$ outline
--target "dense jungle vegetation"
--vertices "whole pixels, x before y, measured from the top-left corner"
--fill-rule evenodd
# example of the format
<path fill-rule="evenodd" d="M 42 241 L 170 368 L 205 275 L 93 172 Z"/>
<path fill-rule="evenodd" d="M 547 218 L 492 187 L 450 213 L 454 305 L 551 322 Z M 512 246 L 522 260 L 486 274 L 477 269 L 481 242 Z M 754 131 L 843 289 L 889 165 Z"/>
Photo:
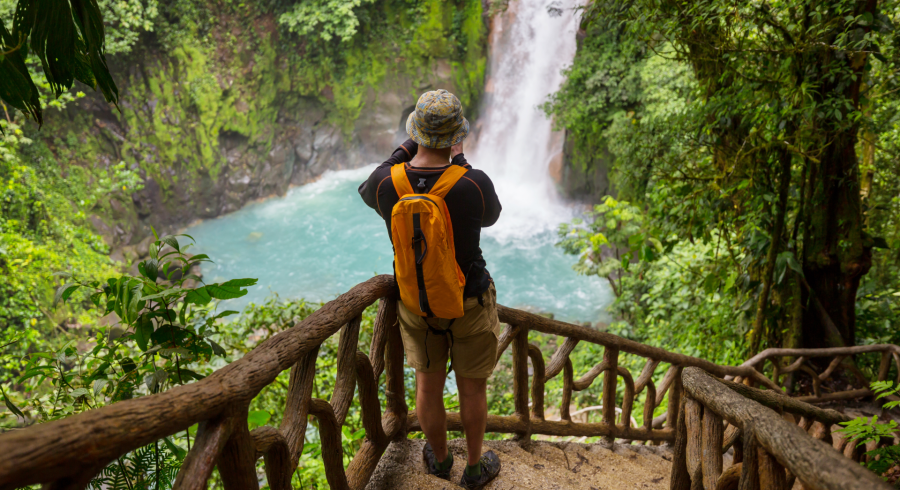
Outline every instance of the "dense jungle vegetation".
<path fill-rule="evenodd" d="M 560 231 L 562 247 L 581 257 L 578 269 L 607 278 L 617 297 L 613 308 L 618 333 L 722 362 L 735 363 L 766 347 L 822 347 L 898 341 L 900 304 L 900 166 L 898 162 L 898 39 L 895 24 L 900 13 L 896 2 L 695 2 L 687 6 L 676 2 L 597 2 L 586 7 L 580 48 L 564 86 L 544 107 L 568 133 L 573 159 L 585 167 L 610 165 L 617 194 L 594 207 L 589 225 L 564 225 Z"/>
<path fill-rule="evenodd" d="M 97 1 L 106 35 L 102 51 L 84 25 L 71 30 L 80 43 L 67 76 L 51 68 L 14 22 L 17 6 L 39 4 L 30 0 L 0 0 L 2 74 L 26 73 L 35 84 L 16 100 L 5 78 L 0 84 L 0 336 L 5 429 L 52 420 L 200 379 L 316 309 L 319 305 L 275 296 L 240 313 L 223 309 L 217 302 L 244 295 L 253 278 L 234 278 L 212 285 L 195 276 L 198 264 L 217 258 L 190 254 L 191 237 L 156 234 L 151 216 L 124 209 L 149 179 L 165 188 L 198 173 L 216 176 L 225 162 L 215 147 L 221 134 L 234 133 L 269 150 L 280 107 L 298 111 L 314 108 L 347 134 L 364 109 L 367 93 L 395 74 L 418 79 L 436 58 L 449 59 L 463 105 L 477 105 L 485 78 L 485 14 L 504 8 L 504 2 L 469 0 L 327 0 L 248 2 L 179 0 Z M 560 246 L 579 257 L 578 271 L 607 278 L 617 298 L 611 308 L 613 333 L 721 363 L 736 364 L 768 346 L 814 347 L 900 341 L 900 128 L 896 114 L 900 101 L 899 3 L 891 1 L 678 2 L 641 0 L 627 3 L 597 0 L 585 6 L 578 53 L 563 86 L 543 108 L 567 134 L 571 164 L 587 169 L 610 168 L 616 195 L 603 198 L 586 219 L 560 227 Z M 197 429 L 137 450 L 109 466 L 91 486 L 99 488 L 164 488 L 170 486 Z M 253 400 L 250 428 L 281 421 L 288 372 Z M 315 431 L 310 432 L 294 487 L 327 488 Z M 490 382 L 489 405 L 493 414 L 512 413 L 510 360 L 505 357 Z M 118 243 L 96 226 L 99 221 L 150 235 L 141 253 L 109 257 Z M 333 338 L 321 348 L 315 395 L 333 390 L 337 341 Z M 348 460 L 361 443 L 359 408 L 353 407 L 343 435 Z M 572 356 L 575 371 L 585 371 L 602 354 L 599 346 L 583 345 Z M 84 109 L 109 103 L 108 117 L 130 129 L 118 135 Z M 364 316 L 359 345 L 369 346 L 374 310 Z M 575 406 L 592 406 L 598 385 L 575 395 Z M 530 339 L 552 353 L 555 341 L 536 334 Z M 547 384 L 547 393 L 561 392 L 560 377 Z M 872 370 L 875 361 L 860 357 L 860 368 Z M 448 391 L 448 410 L 457 403 Z"/>

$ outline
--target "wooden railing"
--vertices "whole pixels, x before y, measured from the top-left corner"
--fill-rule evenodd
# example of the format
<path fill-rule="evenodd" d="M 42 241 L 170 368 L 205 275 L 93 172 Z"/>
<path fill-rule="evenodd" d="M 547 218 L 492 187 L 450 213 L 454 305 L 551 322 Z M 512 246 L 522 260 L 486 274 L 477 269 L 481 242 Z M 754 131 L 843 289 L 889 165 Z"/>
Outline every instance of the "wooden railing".
<path fill-rule="evenodd" d="M 203 489 L 216 466 L 226 489 L 258 488 L 256 461 L 264 457 L 268 485 L 274 490 L 288 489 L 302 450 L 309 416 L 317 418 L 326 477 L 332 489 L 364 489 L 389 442 L 419 428 L 415 414 L 407 411 L 403 373 L 404 355 L 396 318 L 397 288 L 392 276 L 376 276 L 330 302 L 293 327 L 271 337 L 243 357 L 202 380 L 155 395 L 124 401 L 59 420 L 0 435 L 0 490 L 40 483 L 49 484 L 47 488 L 83 488 L 99 471 L 125 453 L 199 424 L 196 439 L 176 479 L 176 489 Z M 488 415 L 487 432 L 515 434 L 522 441 L 535 434 L 658 442 L 675 442 L 675 424 L 682 412 L 682 370 L 694 366 L 719 377 L 738 377 L 750 383 L 781 391 L 777 385 L 751 365 L 725 366 L 656 348 L 590 328 L 557 321 L 499 305 L 500 320 L 507 324 L 499 342 L 498 356 L 512 345 L 514 412 L 512 416 Z M 279 428 L 263 427 L 250 431 L 246 422 L 250 401 L 282 372 L 291 369 L 283 421 Z M 311 398 L 319 345 L 339 332 L 337 378 L 329 401 Z M 603 374 L 601 422 L 581 423 L 572 420 L 570 407 L 573 392 L 585 390 Z M 366 439 L 346 469 L 342 460 L 341 431 L 356 392 Z M 569 356 L 581 341 L 605 346 L 602 360 L 577 379 Z M 380 300 L 368 356 L 357 350 L 362 311 Z M 560 420 L 546 420 L 544 384 L 562 373 L 563 387 L 559 408 Z M 546 364 L 539 348 L 527 342 L 530 330 L 559 336 L 558 348 Z M 637 378 L 619 363 L 621 352 L 647 359 Z M 646 390 L 642 427 L 632 427 L 630 420 L 637 396 Z M 448 430 L 462 429 L 459 414 L 449 413 Z M 378 386 L 383 373 L 386 398 L 382 415 Z M 653 418 L 654 411 L 667 398 L 666 416 Z M 617 407 L 617 385 L 624 382 L 622 406 Z M 658 383 L 653 380 L 656 372 L 666 372 Z M 528 362 L 533 371 L 529 381 Z"/>
<path fill-rule="evenodd" d="M 701 359 L 671 352 L 597 330 L 554 320 L 499 305 L 499 320 L 507 325 L 500 338 L 497 358 L 512 345 L 513 388 L 515 413 L 511 416 L 488 415 L 487 432 L 517 434 L 521 439 L 536 434 L 558 436 L 603 437 L 608 443 L 616 439 L 660 442 L 674 440 L 674 429 L 671 425 L 662 429 L 656 428 L 664 418 L 658 418 L 654 425 L 653 413 L 669 392 L 667 413 L 677 412 L 681 389 L 681 370 L 688 366 L 697 366 L 721 376 L 738 376 L 772 388 L 778 388 L 774 383 L 750 366 L 723 366 Z M 603 374 L 601 423 L 577 423 L 571 420 L 570 407 L 573 392 L 586 390 Z M 604 346 L 605 350 L 601 361 L 576 379 L 570 356 L 580 341 Z M 559 374 L 563 374 L 563 390 L 559 408 L 560 420 L 552 421 L 545 418 L 544 385 Z M 561 337 L 557 350 L 546 364 L 539 346 L 528 344 L 528 335 L 531 330 Z M 620 353 L 627 353 L 647 359 L 637 378 L 620 364 Z M 636 398 L 646 389 L 647 394 L 643 409 L 643 427 L 631 427 L 630 421 Z M 624 386 L 620 422 L 616 423 L 617 387 L 620 378 Z M 449 430 L 462 430 L 462 424 L 458 413 L 448 413 Z M 654 373 L 667 363 L 668 367 L 658 386 L 653 379 Z M 421 430 L 414 414 L 410 414 L 409 430 Z M 533 374 L 529 383 L 528 368 L 530 359 Z"/>
<path fill-rule="evenodd" d="M 799 396 L 799 400 L 814 403 L 851 399 L 869 396 L 873 394 L 868 387 L 869 382 L 852 361 L 852 356 L 870 353 L 880 353 L 881 357 L 876 381 L 886 381 L 890 371 L 892 360 L 897 369 L 896 383 L 900 385 L 900 346 L 889 344 L 817 349 L 786 349 L 772 348 L 764 351 L 745 362 L 742 366 L 751 367 L 760 372 L 765 372 L 767 362 L 772 364 L 771 379 L 786 391 L 793 391 L 791 385 L 798 381 L 797 373 L 808 375 L 811 380 L 813 395 Z M 833 378 L 842 366 L 855 376 L 857 383 L 867 387 L 849 390 L 823 393 L 822 384 Z M 815 363 L 811 360 L 821 360 L 830 361 L 830 362 Z"/>
<path fill-rule="evenodd" d="M 742 384 L 719 380 L 697 368 L 686 368 L 683 374 L 684 395 L 678 419 L 670 486 L 671 490 L 703 489 L 708 490 L 789 490 L 798 478 L 806 490 L 863 490 L 892 488 L 877 476 L 829 446 L 830 426 L 848 420 L 846 416 L 833 410 L 824 410 L 778 393 L 753 389 Z M 723 452 L 734 446 L 733 465 L 723 470 Z M 799 416 L 799 424 L 794 424 L 785 419 L 792 416 Z M 813 428 L 814 438 L 806 431 Z"/>

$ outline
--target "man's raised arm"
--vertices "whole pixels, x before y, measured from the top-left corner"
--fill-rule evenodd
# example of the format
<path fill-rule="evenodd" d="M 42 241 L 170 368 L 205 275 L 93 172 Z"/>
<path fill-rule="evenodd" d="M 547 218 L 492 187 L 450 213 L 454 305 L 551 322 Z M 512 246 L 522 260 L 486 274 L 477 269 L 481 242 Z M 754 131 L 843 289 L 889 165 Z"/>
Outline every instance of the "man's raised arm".
<path fill-rule="evenodd" d="M 397 148 L 388 159 L 377 167 L 368 178 L 359 186 L 358 191 L 365 203 L 371 208 L 381 213 L 378 206 L 378 187 L 380 182 L 386 177 L 390 175 L 390 168 L 394 165 L 401 163 L 409 162 L 416 155 L 418 148 L 418 144 L 410 138 Z"/>

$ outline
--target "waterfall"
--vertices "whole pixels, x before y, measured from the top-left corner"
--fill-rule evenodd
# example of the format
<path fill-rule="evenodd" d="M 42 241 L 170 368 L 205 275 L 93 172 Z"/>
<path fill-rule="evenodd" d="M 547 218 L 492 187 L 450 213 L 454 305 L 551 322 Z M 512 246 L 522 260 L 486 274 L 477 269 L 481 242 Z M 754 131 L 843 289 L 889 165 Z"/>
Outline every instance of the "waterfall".
<path fill-rule="evenodd" d="M 477 137 L 467 149 L 467 155 L 474 166 L 487 172 L 493 181 L 504 209 L 501 219 L 494 227 L 486 229 L 484 233 L 502 243 L 520 242 L 552 230 L 573 215 L 558 196 L 550 174 L 551 164 L 560 170 L 563 146 L 562 134 L 553 131 L 551 122 L 540 107 L 564 80 L 561 71 L 572 62 L 576 49 L 576 32 L 580 15 L 575 9 L 578 0 L 512 0 L 506 12 L 494 17 L 490 37 L 490 62 L 483 106 L 476 130 Z"/>

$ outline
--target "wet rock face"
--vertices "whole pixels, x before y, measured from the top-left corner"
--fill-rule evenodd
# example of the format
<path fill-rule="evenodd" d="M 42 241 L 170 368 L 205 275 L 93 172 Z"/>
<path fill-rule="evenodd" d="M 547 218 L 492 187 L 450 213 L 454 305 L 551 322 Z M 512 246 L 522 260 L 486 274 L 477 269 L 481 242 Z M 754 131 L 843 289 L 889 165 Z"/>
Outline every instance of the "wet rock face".
<path fill-rule="evenodd" d="M 161 233 L 172 233 L 184 226 L 199 219 L 209 219 L 238 210 L 251 201 L 285 194 L 291 187 L 311 182 L 327 171 L 354 168 L 386 158 L 394 148 L 399 115 L 373 111 L 367 114 L 363 124 L 347 138 L 339 128 L 316 119 L 317 113 L 300 114 L 297 120 L 281 118 L 275 126 L 275 134 L 271 144 L 250 142 L 245 136 L 235 132 L 222 132 L 218 139 L 218 149 L 225 161 L 215 177 L 205 170 L 172 168 L 170 180 L 163 186 L 152 177 L 145 175 L 144 188 L 132 195 L 131 212 L 117 212 L 116 222 L 131 213 L 132 219 L 126 219 L 134 229 L 117 233 L 115 224 L 108 219 L 96 219 L 95 227 L 113 247 L 127 245 L 149 233 L 151 224 Z M 402 99 L 398 94 L 392 94 L 395 99 Z"/>
<path fill-rule="evenodd" d="M 218 137 L 218 151 L 224 160 L 216 176 L 204 170 L 177 168 L 171 169 L 169 180 L 164 187 L 152 177 L 146 175 L 143 189 L 132 196 L 137 231 L 117 235 L 110 241 L 113 246 L 123 246 L 140 239 L 148 232 L 150 223 L 161 233 L 172 233 L 198 219 L 209 219 L 238 210 L 251 201 L 284 194 L 292 187 L 312 182 L 328 170 L 350 169 L 383 161 L 405 138 L 405 117 L 414 106 L 419 92 L 441 88 L 454 90 L 449 74 L 436 68 L 430 81 L 414 88 L 409 81 L 398 77 L 388 78 L 380 90 L 370 89 L 364 106 L 349 135 L 327 121 L 327 116 L 322 109 L 314 106 L 297 114 L 281 114 L 272 127 L 272 141 L 254 142 L 238 132 L 222 131 Z M 116 234 L 110 225 L 97 229 Z M 474 115 L 474 108 L 467 113 Z"/>

